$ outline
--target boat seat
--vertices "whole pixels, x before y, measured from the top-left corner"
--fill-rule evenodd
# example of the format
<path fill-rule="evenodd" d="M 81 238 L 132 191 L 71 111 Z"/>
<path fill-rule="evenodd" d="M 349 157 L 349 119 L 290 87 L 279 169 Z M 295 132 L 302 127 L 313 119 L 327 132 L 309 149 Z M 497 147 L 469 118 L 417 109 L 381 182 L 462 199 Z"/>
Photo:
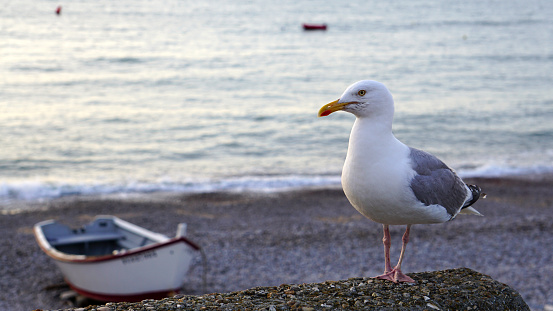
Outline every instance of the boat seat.
<path fill-rule="evenodd" d="M 49 243 L 53 246 L 57 246 L 75 244 L 91 242 L 98 242 L 111 241 L 118 240 L 124 237 L 123 234 L 117 233 L 89 233 L 83 234 L 74 235 L 63 237 L 48 239 Z"/>

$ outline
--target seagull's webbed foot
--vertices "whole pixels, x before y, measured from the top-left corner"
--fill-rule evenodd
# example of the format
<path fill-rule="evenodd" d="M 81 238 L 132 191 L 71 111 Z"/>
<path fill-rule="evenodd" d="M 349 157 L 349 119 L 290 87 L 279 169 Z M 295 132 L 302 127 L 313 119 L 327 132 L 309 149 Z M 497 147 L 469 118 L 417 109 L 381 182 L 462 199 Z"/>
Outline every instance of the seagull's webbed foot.
<path fill-rule="evenodd" d="M 374 277 L 374 278 L 379 279 L 393 281 L 391 282 L 397 283 L 404 282 L 415 283 L 415 281 L 411 278 L 403 273 L 402 273 L 401 269 L 395 268 L 389 272 L 385 272 L 384 274 Z"/>

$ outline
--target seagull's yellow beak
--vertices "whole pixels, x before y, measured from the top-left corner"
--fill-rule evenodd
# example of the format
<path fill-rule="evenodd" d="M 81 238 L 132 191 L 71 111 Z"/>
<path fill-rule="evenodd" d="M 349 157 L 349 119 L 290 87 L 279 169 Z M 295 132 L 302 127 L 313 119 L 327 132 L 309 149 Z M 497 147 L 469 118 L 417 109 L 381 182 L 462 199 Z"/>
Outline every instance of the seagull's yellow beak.
<path fill-rule="evenodd" d="M 327 104 L 320 108 L 320 109 L 318 113 L 318 117 L 322 117 L 327 116 L 334 112 L 341 110 L 342 110 L 349 104 L 351 104 L 349 102 L 339 103 L 339 100 L 336 100 L 332 102 Z"/>

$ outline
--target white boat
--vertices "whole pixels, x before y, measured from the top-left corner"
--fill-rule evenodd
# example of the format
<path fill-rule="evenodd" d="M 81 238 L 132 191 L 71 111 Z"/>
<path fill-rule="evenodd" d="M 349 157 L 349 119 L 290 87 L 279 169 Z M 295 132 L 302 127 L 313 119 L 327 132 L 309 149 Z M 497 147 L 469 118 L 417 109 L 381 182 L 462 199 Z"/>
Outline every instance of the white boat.
<path fill-rule="evenodd" d="M 83 296 L 102 301 L 139 301 L 145 299 L 159 299 L 179 290 L 183 285 L 195 251 L 200 250 L 199 246 L 186 238 L 186 224 L 179 224 L 176 236 L 172 238 L 148 230 L 120 219 L 114 216 L 97 216 L 92 222 L 79 229 L 72 229 L 53 220 L 42 221 L 34 226 L 34 233 L 37 241 L 42 250 L 53 259 L 71 288 Z"/>

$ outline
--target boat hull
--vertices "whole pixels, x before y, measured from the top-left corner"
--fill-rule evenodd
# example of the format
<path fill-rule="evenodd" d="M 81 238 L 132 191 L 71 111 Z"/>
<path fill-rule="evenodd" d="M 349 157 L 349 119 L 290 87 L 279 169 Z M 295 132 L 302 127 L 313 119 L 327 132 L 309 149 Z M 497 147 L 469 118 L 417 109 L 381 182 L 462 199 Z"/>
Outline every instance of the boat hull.
<path fill-rule="evenodd" d="M 302 25 L 304 30 L 327 30 L 327 25 L 325 24 L 304 24 Z"/>
<path fill-rule="evenodd" d="M 169 242 L 124 254 L 90 260 L 78 261 L 68 261 L 52 256 L 56 261 L 55 262 L 69 285 L 78 292 L 84 295 L 95 299 L 113 301 L 126 301 L 140 299 L 144 297 L 161 296 L 170 292 L 175 291 L 183 285 L 185 277 L 192 260 L 191 247 L 184 241 L 178 239 Z"/>

